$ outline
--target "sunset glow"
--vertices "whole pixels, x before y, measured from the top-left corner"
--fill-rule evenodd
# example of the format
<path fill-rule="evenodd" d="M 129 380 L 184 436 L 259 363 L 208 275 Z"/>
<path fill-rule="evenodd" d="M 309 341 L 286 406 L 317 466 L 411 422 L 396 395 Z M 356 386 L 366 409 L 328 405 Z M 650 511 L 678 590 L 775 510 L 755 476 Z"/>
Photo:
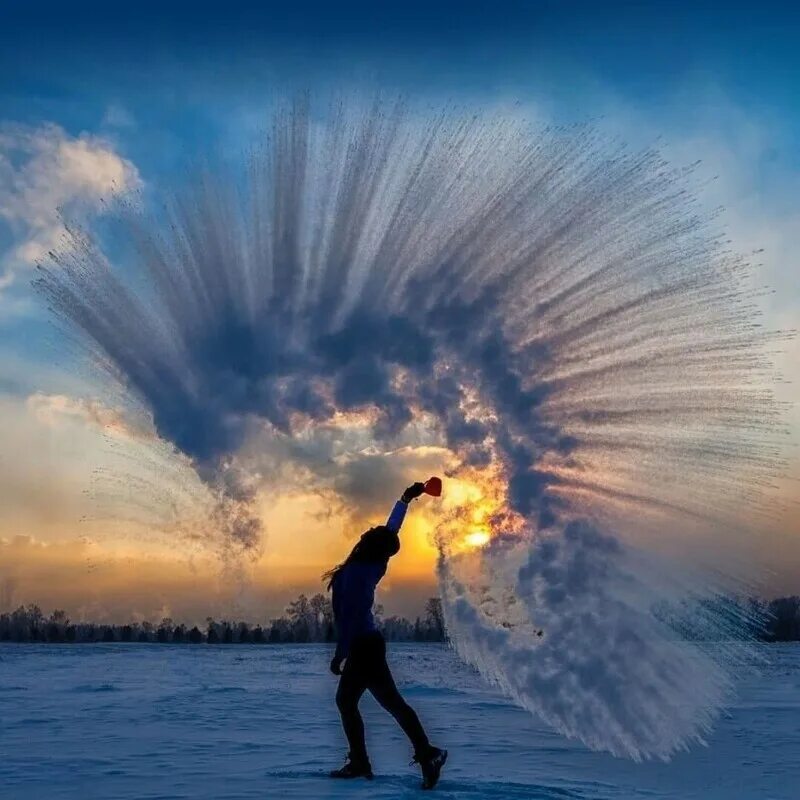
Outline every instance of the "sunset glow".
<path fill-rule="evenodd" d="M 466 535 L 464 540 L 470 547 L 481 547 L 488 543 L 491 537 L 487 531 L 479 531 L 475 531 Z"/>

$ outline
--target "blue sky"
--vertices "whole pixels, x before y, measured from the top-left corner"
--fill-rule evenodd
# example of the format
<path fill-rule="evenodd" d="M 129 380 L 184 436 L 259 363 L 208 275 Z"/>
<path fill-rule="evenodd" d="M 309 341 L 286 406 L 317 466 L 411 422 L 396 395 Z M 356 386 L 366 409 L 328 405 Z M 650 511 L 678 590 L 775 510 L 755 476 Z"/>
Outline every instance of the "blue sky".
<path fill-rule="evenodd" d="M 4 4 L 0 45 L 0 394 L 24 405 L 36 392 L 79 397 L 84 384 L 29 287 L 35 252 L 59 234 L 54 205 L 100 213 L 99 201 L 114 183 L 155 188 L 181 174 L 193 156 L 215 148 L 239 152 L 258 129 L 273 98 L 291 88 L 383 88 L 419 99 L 507 109 L 553 125 L 591 120 L 609 133 L 641 146 L 657 143 L 676 164 L 701 162 L 702 200 L 711 208 L 722 205 L 733 245 L 746 253 L 764 248 L 758 280 L 776 291 L 760 300 L 768 327 L 800 328 L 800 102 L 799 6 L 787 3 L 548 2 L 464 3 L 413 2 L 394 5 L 346 2 L 333 4 L 140 2 L 135 4 L 11 2 Z M 794 384 L 779 387 L 781 399 L 794 403 L 800 378 L 800 349 L 794 341 L 777 360 Z M 794 449 L 787 493 L 796 497 L 800 459 Z M 796 405 L 789 415 L 795 443 L 800 439 L 800 412 Z M 795 508 L 786 532 L 800 538 L 800 512 Z M 800 576 L 800 546 L 785 556 Z M 89 412 L 64 402 L 73 418 Z M 18 419 L 9 404 L 5 423 Z"/>
<path fill-rule="evenodd" d="M 672 104 L 675 90 L 691 80 L 711 80 L 754 113 L 776 116 L 796 134 L 799 122 L 795 98 L 799 62 L 796 45 L 800 11 L 790 3 L 714 3 L 597 3 L 591 2 L 407 3 L 378 8 L 374 3 L 300 4 L 139 3 L 122 9 L 119 4 L 86 2 L 76 5 L 12 2 L 4 15 L 0 81 L 4 114 L 23 120 L 58 112 L 68 125 L 89 125 L 114 95 L 154 123 L 198 125 L 203 102 L 216 101 L 223 108 L 256 98 L 274 81 L 305 83 L 356 75 L 410 91 L 486 97 L 500 94 L 548 100 L 565 116 L 582 116 L 597 109 L 597 90 L 611 91 L 654 111 Z"/>
<path fill-rule="evenodd" d="M 212 147 L 243 147 L 263 119 L 265 105 L 288 86 L 312 87 L 375 86 L 481 106 L 521 106 L 525 113 L 557 124 L 590 119 L 637 145 L 658 142 L 680 163 L 703 159 L 708 176 L 717 179 L 706 200 L 730 208 L 729 226 L 739 229 L 742 248 L 767 247 L 764 279 L 778 291 L 765 307 L 784 328 L 800 303 L 796 264 L 785 263 L 792 253 L 791 230 L 800 212 L 797 188 L 800 171 L 800 105 L 796 101 L 800 59 L 796 45 L 800 12 L 794 4 L 772 3 L 673 3 L 514 2 L 508 3 L 406 3 L 390 8 L 369 3 L 301 4 L 139 3 L 132 7 L 91 2 L 77 4 L 11 2 L 0 30 L 0 121 L 33 127 L 55 123 L 69 136 L 94 135 L 112 143 L 114 151 L 132 163 L 145 183 L 155 184 L 182 170 L 189 158 Z M 18 314 L 12 323 L 5 314 L 6 350 L 11 328 L 24 327 L 28 348 L 36 337 Z M 18 235 L 0 215 L 0 248 L 8 249 Z M 23 273 L 6 296 L 25 294 Z"/>

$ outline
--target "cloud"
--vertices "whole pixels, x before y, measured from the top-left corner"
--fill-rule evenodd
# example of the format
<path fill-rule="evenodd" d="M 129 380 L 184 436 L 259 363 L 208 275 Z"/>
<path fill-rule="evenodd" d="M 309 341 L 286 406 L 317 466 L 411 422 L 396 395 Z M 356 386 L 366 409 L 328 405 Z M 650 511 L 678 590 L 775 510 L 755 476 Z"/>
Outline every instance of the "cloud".
<path fill-rule="evenodd" d="M 62 216 L 94 215 L 102 212 L 102 200 L 111 194 L 134 189 L 142 185 L 139 173 L 133 164 L 119 155 L 109 140 L 85 132 L 74 138 L 56 124 L 46 124 L 35 128 L 13 124 L 0 127 L 0 219 L 6 223 L 11 233 L 12 243 L 9 249 L 0 256 L 0 290 L 13 282 L 15 273 L 44 259 L 49 251 L 64 244 L 65 229 Z"/>
<path fill-rule="evenodd" d="M 659 132 L 666 140 L 663 144 L 665 155 L 677 165 L 697 163 L 696 174 L 700 187 L 699 198 L 707 208 L 722 208 L 721 221 L 734 248 L 752 259 L 755 266 L 750 277 L 752 287 L 758 295 L 754 299 L 763 315 L 760 321 L 766 329 L 797 330 L 800 316 L 797 275 L 800 270 L 800 207 L 796 188 L 800 179 L 800 170 L 794 157 L 794 137 L 785 118 L 775 117 L 742 104 L 719 84 L 707 81 L 679 90 L 671 104 L 655 120 L 636 113 L 637 121 L 629 123 L 631 131 L 654 139 Z M 794 405 L 787 418 L 792 427 L 794 441 L 800 437 L 800 405 L 797 401 L 797 386 L 800 381 L 799 339 L 780 343 L 773 356 L 776 368 L 789 381 L 773 384 L 777 399 Z M 800 480 L 800 455 L 791 456 L 790 471 Z"/>
<path fill-rule="evenodd" d="M 634 101 L 607 84 L 594 83 L 591 94 L 581 98 L 587 113 L 597 117 L 600 128 L 634 147 L 657 147 L 672 165 L 689 170 L 701 212 L 715 218 L 723 241 L 754 264 L 746 279 L 761 317 L 756 320 L 767 330 L 797 330 L 800 317 L 797 275 L 800 268 L 800 206 L 796 189 L 800 178 L 800 168 L 795 157 L 795 121 L 775 108 L 743 101 L 732 88 L 710 74 L 694 74 L 674 83 L 656 106 Z M 791 427 L 792 441 L 800 439 L 800 407 L 797 386 L 800 381 L 799 339 L 778 342 L 771 355 L 777 372 L 787 380 L 770 385 L 778 400 L 792 405 L 785 418 Z M 800 455 L 787 450 L 790 474 L 800 481 Z"/>
<path fill-rule="evenodd" d="M 27 408 L 39 422 L 50 427 L 56 427 L 67 421 L 74 421 L 103 431 L 118 438 L 144 440 L 155 439 L 155 433 L 147 427 L 144 420 L 134 419 L 124 409 L 111 407 L 97 399 L 74 398 L 61 394 L 49 394 L 37 392 L 28 397 L 26 401 Z"/>
<path fill-rule="evenodd" d="M 775 466 L 754 432 L 766 421 L 761 396 L 741 389 L 759 379 L 764 343 L 752 330 L 749 296 L 723 248 L 716 220 L 698 212 L 689 181 L 652 150 L 634 151 L 603 140 L 592 129 L 531 134 L 518 121 L 444 113 L 440 121 L 387 102 L 371 110 L 349 109 L 318 122 L 303 100 L 276 113 L 275 136 L 247 165 L 250 181 L 235 195 L 236 175 L 212 168 L 171 192 L 156 211 L 123 215 L 114 244 L 142 267 L 141 282 L 108 267 L 102 242 L 82 242 L 81 255 L 44 266 L 38 288 L 109 372 L 151 412 L 155 429 L 193 462 L 206 483 L 237 502 L 249 502 L 233 462 L 256 424 L 293 439 L 303 424 L 325 425 L 337 414 L 372 414 L 371 441 L 379 452 L 393 452 L 408 425 L 427 415 L 441 443 L 469 467 L 497 463 L 505 474 L 510 509 L 549 527 L 569 500 L 577 508 L 613 501 L 715 514 L 736 473 L 750 474 L 754 488 Z M 688 464 L 707 475 L 702 493 L 686 479 Z M 241 541 L 248 548 L 256 538 L 246 516 Z M 666 456 L 677 480 L 663 481 Z"/>

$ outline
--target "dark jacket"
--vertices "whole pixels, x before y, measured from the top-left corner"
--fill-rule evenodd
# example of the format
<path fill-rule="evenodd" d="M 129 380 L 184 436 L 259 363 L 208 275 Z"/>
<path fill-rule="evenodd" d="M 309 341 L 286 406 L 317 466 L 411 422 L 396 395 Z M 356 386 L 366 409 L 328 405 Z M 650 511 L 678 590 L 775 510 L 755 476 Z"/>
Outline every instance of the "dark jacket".
<path fill-rule="evenodd" d="M 336 652 L 336 657 L 342 659 L 348 656 L 354 638 L 376 631 L 376 627 L 372 611 L 376 586 L 385 574 L 388 563 L 388 557 L 377 561 L 352 561 L 343 565 L 334 578 L 332 585 L 332 603 L 338 636 Z M 407 510 L 407 504 L 398 499 L 386 523 L 387 535 L 396 535 L 399 531 Z"/>

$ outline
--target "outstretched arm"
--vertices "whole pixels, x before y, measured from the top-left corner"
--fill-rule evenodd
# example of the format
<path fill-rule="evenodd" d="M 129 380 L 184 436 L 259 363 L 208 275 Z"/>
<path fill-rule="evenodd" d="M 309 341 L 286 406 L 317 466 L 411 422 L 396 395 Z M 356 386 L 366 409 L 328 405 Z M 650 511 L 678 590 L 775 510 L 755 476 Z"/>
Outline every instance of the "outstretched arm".
<path fill-rule="evenodd" d="M 409 503 L 414 499 L 419 497 L 424 492 L 424 484 L 420 482 L 416 482 L 407 488 L 403 493 L 401 497 L 395 504 L 386 523 L 386 528 L 398 534 L 404 520 Z"/>

